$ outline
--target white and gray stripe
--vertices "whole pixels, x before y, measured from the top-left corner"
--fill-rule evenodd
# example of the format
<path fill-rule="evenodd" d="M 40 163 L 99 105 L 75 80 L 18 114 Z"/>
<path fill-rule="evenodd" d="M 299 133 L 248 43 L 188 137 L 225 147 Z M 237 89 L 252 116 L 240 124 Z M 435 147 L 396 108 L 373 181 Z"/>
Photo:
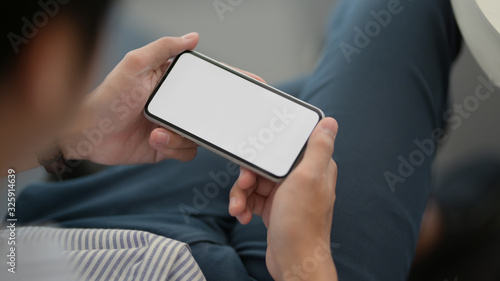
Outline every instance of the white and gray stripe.
<path fill-rule="evenodd" d="M 0 279 L 9 278 L 4 280 L 28 280 L 29 276 L 36 278 L 35 280 L 45 280 L 42 275 L 42 271 L 50 276 L 46 276 L 48 280 L 53 280 L 57 270 L 63 269 L 70 270 L 77 281 L 126 280 L 154 281 L 158 280 L 191 281 L 205 280 L 199 267 L 192 256 L 187 244 L 146 232 L 127 230 L 99 229 L 64 229 L 44 227 L 27 227 L 17 229 L 18 244 L 23 245 L 23 251 L 18 254 L 19 265 L 18 270 L 22 279 L 11 279 L 16 276 L 6 272 L 5 268 L 0 268 Z M 67 267 L 62 266 L 56 259 L 47 259 L 45 255 L 40 255 L 39 245 L 45 245 L 45 250 L 50 249 L 61 254 L 60 258 L 66 262 Z M 0 246 L 6 246 L 5 233 L 1 233 Z"/>

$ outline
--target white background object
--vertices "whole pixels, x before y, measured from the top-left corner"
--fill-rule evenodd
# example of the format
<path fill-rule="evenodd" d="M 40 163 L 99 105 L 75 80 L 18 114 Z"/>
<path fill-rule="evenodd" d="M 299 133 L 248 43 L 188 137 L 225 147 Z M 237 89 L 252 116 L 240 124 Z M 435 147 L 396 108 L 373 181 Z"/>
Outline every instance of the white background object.
<path fill-rule="evenodd" d="M 452 0 L 453 5 L 456 17 L 464 38 L 476 60 L 491 80 L 498 86 L 500 86 L 500 1 L 496 0 L 477 0 L 473 1 L 467 0 Z"/>
<path fill-rule="evenodd" d="M 283 177 L 289 172 L 311 133 L 319 120 L 320 116 L 314 111 L 214 65 L 187 52 L 181 56 L 173 67 L 148 106 L 148 111 L 173 125 L 194 135 L 218 147 L 265 170 L 278 177 Z"/>

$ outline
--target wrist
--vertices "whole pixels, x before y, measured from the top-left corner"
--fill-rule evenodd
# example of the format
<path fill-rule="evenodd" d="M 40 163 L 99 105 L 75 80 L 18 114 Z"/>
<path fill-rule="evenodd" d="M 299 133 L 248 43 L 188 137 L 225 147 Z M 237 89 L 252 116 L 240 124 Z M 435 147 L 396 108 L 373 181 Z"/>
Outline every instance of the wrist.
<path fill-rule="evenodd" d="M 318 238 L 314 239 L 294 240 L 297 241 L 303 241 L 305 242 L 293 243 L 294 247 L 286 247 L 281 251 L 275 249 L 274 253 L 279 253 L 277 256 L 281 278 L 279 279 L 288 280 L 337 280 L 337 274 L 331 252 L 330 239 Z"/>
<path fill-rule="evenodd" d="M 61 150 L 57 144 L 55 144 L 52 146 L 42 154 L 38 155 L 38 161 L 40 165 L 42 165 L 49 174 L 55 174 L 62 170 L 64 170 L 65 166 L 65 161 L 64 156 Z"/>
<path fill-rule="evenodd" d="M 281 280 L 313 280 L 317 281 L 322 280 L 338 280 L 337 274 L 333 259 L 331 256 L 324 258 L 324 259 L 316 257 L 312 255 L 307 255 L 303 256 L 296 256 L 295 261 L 286 265 L 281 272 Z"/>
<path fill-rule="evenodd" d="M 58 143 L 61 152 L 65 159 L 70 160 L 87 160 L 89 153 L 88 153 L 91 148 L 86 146 L 86 144 L 81 136 L 81 132 L 77 130 L 75 132 L 71 132 L 67 131 L 59 138 Z"/>

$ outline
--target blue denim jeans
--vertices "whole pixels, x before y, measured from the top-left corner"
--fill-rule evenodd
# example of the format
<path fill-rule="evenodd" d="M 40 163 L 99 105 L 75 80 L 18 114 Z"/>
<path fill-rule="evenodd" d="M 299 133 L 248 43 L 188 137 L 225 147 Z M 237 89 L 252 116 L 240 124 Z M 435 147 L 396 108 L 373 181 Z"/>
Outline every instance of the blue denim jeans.
<path fill-rule="evenodd" d="M 337 201 L 335 206 L 332 231 L 332 252 L 341 280 L 405 280 L 413 260 L 421 219 L 430 191 L 430 178 L 436 143 L 440 141 L 444 124 L 450 68 L 458 52 L 461 39 L 448 0 L 345 0 L 337 6 L 330 22 L 326 45 L 316 70 L 308 77 L 282 88 L 298 97 L 321 108 L 326 115 L 336 118 L 340 127 L 334 158 L 338 165 Z M 63 227 L 136 229 L 147 231 L 189 243 L 195 258 L 209 280 L 272 280 L 265 266 L 266 230 L 261 220 L 257 218 L 244 227 L 227 214 L 229 190 L 239 174 L 238 167 L 201 148 L 196 159 L 188 163 L 168 160 L 154 165 L 116 166 L 92 176 L 59 183 L 43 183 L 30 186 L 21 194 L 17 212 L 20 221 L 26 224 L 55 223 Z"/>

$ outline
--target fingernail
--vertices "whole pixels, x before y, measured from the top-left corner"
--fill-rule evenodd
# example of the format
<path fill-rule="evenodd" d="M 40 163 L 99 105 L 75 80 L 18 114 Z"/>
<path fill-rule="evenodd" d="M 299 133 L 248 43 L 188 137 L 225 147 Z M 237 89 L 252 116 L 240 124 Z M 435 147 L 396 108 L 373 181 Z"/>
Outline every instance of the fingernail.
<path fill-rule="evenodd" d="M 239 176 L 240 178 L 245 174 L 245 170 L 240 168 L 240 172 Z"/>
<path fill-rule="evenodd" d="M 163 145 L 167 144 L 169 140 L 169 135 L 165 132 L 162 131 L 158 132 L 155 139 L 155 143 L 159 145 Z"/>
<path fill-rule="evenodd" d="M 231 208 L 235 206 L 237 201 L 237 198 L 235 197 L 231 197 L 230 199 L 229 208 Z"/>
<path fill-rule="evenodd" d="M 327 127 L 328 128 L 323 128 L 324 132 L 325 132 L 331 136 L 331 137 L 335 139 L 336 137 L 335 133 L 334 132 L 331 128 Z"/>
<path fill-rule="evenodd" d="M 185 40 L 190 40 L 194 38 L 197 34 L 196 32 L 192 32 L 190 33 L 189 33 L 181 37 Z"/>
<path fill-rule="evenodd" d="M 241 216 L 239 215 L 235 217 L 237 218 L 236 219 L 241 223 Z"/>

